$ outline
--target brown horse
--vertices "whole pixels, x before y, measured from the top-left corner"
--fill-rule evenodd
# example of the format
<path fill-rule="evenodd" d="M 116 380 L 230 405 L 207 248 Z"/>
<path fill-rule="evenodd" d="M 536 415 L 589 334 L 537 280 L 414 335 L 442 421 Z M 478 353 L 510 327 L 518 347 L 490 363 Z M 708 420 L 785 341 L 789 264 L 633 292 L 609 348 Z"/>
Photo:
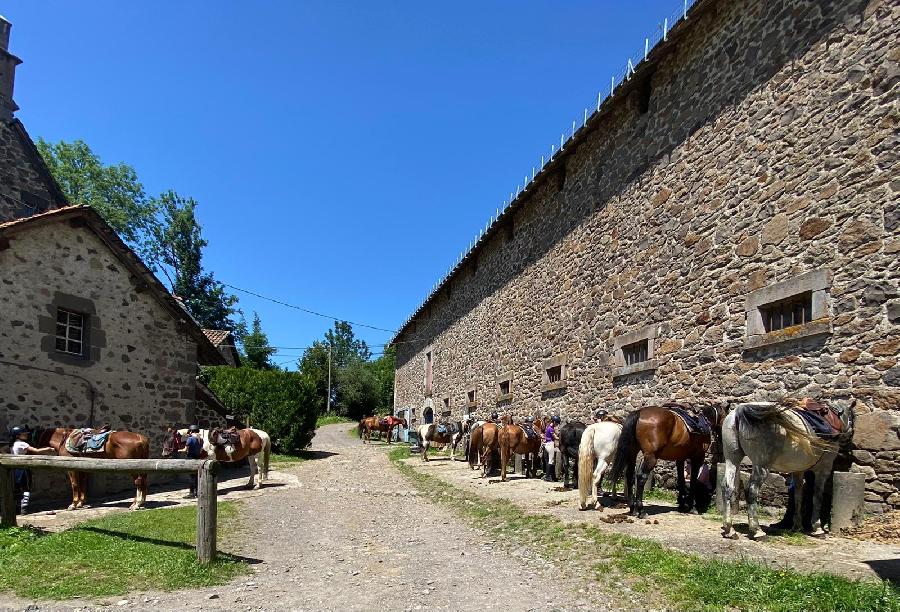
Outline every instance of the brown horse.
<path fill-rule="evenodd" d="M 393 429 L 398 426 L 407 427 L 407 423 L 406 419 L 392 416 L 383 417 L 377 416 L 366 417 L 360 420 L 358 427 L 358 434 L 361 439 L 365 433 L 364 445 L 367 441 L 371 444 L 371 431 L 387 432 L 387 443 L 391 444 Z"/>
<path fill-rule="evenodd" d="M 473 462 L 476 456 L 482 465 L 482 478 L 490 475 L 494 466 L 494 462 L 499 454 L 501 426 L 493 422 L 487 422 L 473 430 L 470 446 L 470 467 L 474 468 Z"/>
<path fill-rule="evenodd" d="M 687 427 L 683 419 L 670 408 L 683 408 L 677 404 L 668 404 L 661 406 L 650 406 L 631 412 L 625 420 L 619 439 L 612 472 L 613 485 L 625 473 L 626 499 L 630 506 L 629 514 L 635 514 L 644 519 L 647 515 L 643 505 L 644 485 L 659 459 L 675 461 L 678 481 L 678 507 L 681 512 L 695 511 L 697 476 L 711 442 L 711 433 L 692 433 Z M 718 407 L 709 405 L 699 408 L 713 430 L 720 430 L 722 410 Z M 643 453 L 641 469 L 636 479 L 636 492 L 633 496 L 632 486 L 635 479 L 635 464 L 638 451 Z M 684 467 L 685 460 L 691 460 L 690 489 L 685 488 Z"/>
<path fill-rule="evenodd" d="M 540 419 L 536 419 L 533 427 L 535 435 L 528 436 L 524 427 L 517 424 L 504 425 L 499 431 L 499 440 L 501 471 L 501 480 L 506 482 L 507 468 L 512 453 L 524 455 L 525 465 L 525 477 L 537 477 L 537 466 L 541 454 L 543 425 Z"/>
<path fill-rule="evenodd" d="M 74 430 L 66 428 L 41 430 L 38 438 L 40 446 L 51 446 L 59 456 L 87 456 L 100 459 L 149 459 L 149 441 L 145 435 L 127 431 L 115 431 L 111 432 L 102 451 L 87 453 L 72 453 L 66 449 L 66 441 Z M 87 473 L 71 471 L 68 474 L 72 491 L 72 502 L 67 509 L 73 510 L 84 507 L 87 489 Z M 147 490 L 147 474 L 135 474 L 132 475 L 136 489 L 136 496 L 129 509 L 135 510 L 142 507 L 146 500 Z"/>

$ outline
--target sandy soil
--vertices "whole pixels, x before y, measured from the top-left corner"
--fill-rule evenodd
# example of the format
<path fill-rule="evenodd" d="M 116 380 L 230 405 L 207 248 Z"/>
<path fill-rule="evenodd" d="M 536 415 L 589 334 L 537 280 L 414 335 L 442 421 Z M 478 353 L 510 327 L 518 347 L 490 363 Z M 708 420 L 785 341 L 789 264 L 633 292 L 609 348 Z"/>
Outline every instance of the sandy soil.
<path fill-rule="evenodd" d="M 852 578 L 881 578 L 900 581 L 900 542 L 874 542 L 829 535 L 825 538 L 799 537 L 771 537 L 765 542 L 751 541 L 746 536 L 746 512 L 742 509 L 736 516 L 735 525 L 744 535 L 737 541 L 724 539 L 721 535 L 721 517 L 687 515 L 680 513 L 671 504 L 652 500 L 646 503 L 650 521 L 635 519 L 631 522 L 606 523 L 612 516 L 625 514 L 625 509 L 607 509 L 603 512 L 580 511 L 577 491 L 564 491 L 556 484 L 510 474 L 508 482 L 500 482 L 498 478 L 481 479 L 479 470 L 471 471 L 466 463 L 441 458 L 425 463 L 414 455 L 407 462 L 422 471 L 485 496 L 508 499 L 530 512 L 549 513 L 565 521 L 590 523 L 603 529 L 656 540 L 674 549 L 719 557 L 752 559 L 764 564 L 789 567 L 806 572 L 824 571 Z"/>
<path fill-rule="evenodd" d="M 42 610 L 144 609 L 313 610 L 484 610 L 580 610 L 645 608 L 638 596 L 626 590 L 611 594 L 573 578 L 561 578 L 560 568 L 540 559 L 525 547 L 509 552 L 447 511 L 419 497 L 390 464 L 383 450 L 363 445 L 347 435 L 347 424 L 320 428 L 313 445 L 320 458 L 299 464 L 288 474 L 272 474 L 283 486 L 241 493 L 244 524 L 240 534 L 219 533 L 220 549 L 252 559 L 252 575 L 219 587 L 169 593 L 147 592 L 100 601 L 28 602 L 0 595 L 0 608 Z M 179 491 L 172 491 L 170 501 L 181 503 Z"/>

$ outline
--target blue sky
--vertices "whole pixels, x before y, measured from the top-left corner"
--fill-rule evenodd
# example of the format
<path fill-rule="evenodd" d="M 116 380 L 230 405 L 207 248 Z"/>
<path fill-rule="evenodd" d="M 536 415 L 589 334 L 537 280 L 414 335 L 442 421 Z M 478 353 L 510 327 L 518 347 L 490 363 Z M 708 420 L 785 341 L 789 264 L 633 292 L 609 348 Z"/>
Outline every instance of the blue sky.
<path fill-rule="evenodd" d="M 388 329 L 396 329 L 545 152 L 624 67 L 628 56 L 642 50 L 644 38 L 659 32 L 664 17 L 679 13 L 683 0 L 568 2 L 364 2 L 322 1 L 210 2 L 30 1 L 0 2 L 0 12 L 13 23 L 11 50 L 25 61 L 18 69 L 15 95 L 20 116 L 34 139 L 85 139 L 105 162 L 125 161 L 135 167 L 149 194 L 171 188 L 200 201 L 199 215 L 209 244 L 205 264 L 221 281 L 310 309 Z M 247 316 L 258 310 L 272 344 L 281 347 L 275 360 L 287 365 L 327 329 L 331 322 L 237 292 Z M 356 328 L 377 353 L 393 334 Z"/>

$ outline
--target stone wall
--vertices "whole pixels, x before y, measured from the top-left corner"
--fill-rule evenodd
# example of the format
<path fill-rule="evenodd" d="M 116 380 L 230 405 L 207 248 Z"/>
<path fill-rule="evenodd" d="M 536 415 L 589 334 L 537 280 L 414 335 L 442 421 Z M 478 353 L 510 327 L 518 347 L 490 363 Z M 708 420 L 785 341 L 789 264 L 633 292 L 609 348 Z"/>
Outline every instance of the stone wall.
<path fill-rule="evenodd" d="M 0 120 L 0 223 L 21 217 L 29 216 L 53 208 L 65 205 L 64 199 L 48 175 L 40 165 L 39 156 L 24 129 L 17 120 L 8 121 Z"/>
<path fill-rule="evenodd" d="M 476 389 L 476 411 L 483 414 L 496 407 L 516 413 L 558 413 L 567 418 L 585 418 L 597 406 L 623 412 L 665 400 L 771 400 L 789 396 L 844 396 L 858 399 L 853 469 L 867 473 L 869 510 L 900 506 L 900 365 L 900 300 L 898 294 L 900 239 L 900 178 L 897 171 L 900 4 L 896 1 L 711 0 L 700 3 L 689 22 L 624 89 L 608 113 L 589 123 L 587 136 L 571 146 L 488 236 L 466 266 L 453 275 L 397 337 L 396 408 L 423 405 L 426 353 L 432 352 L 435 405 L 448 398 L 455 415 L 467 409 L 467 390 Z M 793 291 L 809 294 L 815 319 L 779 333 L 761 333 L 760 304 Z M 617 340 L 626 334 L 649 344 L 650 359 L 629 366 Z M 511 378 L 511 399 L 497 403 L 500 378 Z M 563 363 L 562 381 L 549 382 L 545 368 Z"/>
<path fill-rule="evenodd" d="M 0 249 L 0 387 L 0 432 L 18 422 L 33 427 L 74 427 L 105 424 L 145 434 L 151 439 L 151 457 L 159 457 L 166 424 L 185 426 L 195 418 L 195 391 L 197 368 L 197 345 L 148 291 L 136 291 L 129 272 L 90 229 L 56 221 L 17 232 L 10 237 L 9 248 Z M 78 361 L 59 356 L 47 342 L 55 333 L 55 305 L 75 302 L 82 312 L 89 312 L 89 358 Z M 68 487 L 62 474 L 43 472 L 36 474 L 39 498 L 49 489 L 66 494 Z M 96 475 L 92 484 L 95 491 L 128 483 L 128 479 Z"/>

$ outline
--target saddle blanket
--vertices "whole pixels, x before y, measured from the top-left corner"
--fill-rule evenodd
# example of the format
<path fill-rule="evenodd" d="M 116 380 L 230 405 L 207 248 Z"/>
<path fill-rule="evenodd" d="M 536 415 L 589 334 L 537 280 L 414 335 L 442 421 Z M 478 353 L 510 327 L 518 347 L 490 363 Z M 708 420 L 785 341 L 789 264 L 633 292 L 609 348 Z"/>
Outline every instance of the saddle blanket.
<path fill-rule="evenodd" d="M 666 408 L 676 414 L 684 423 L 690 434 L 711 435 L 711 428 L 709 422 L 704 416 L 692 414 L 680 406 L 668 405 Z"/>
<path fill-rule="evenodd" d="M 73 430 L 69 435 L 66 440 L 65 446 L 67 451 L 71 453 L 96 453 L 103 452 L 107 441 L 113 431 L 96 432 L 93 429 L 87 428 Z"/>
<path fill-rule="evenodd" d="M 806 410 L 800 410 L 793 408 L 792 410 L 807 424 L 814 434 L 824 439 L 834 439 L 840 432 L 838 431 L 822 417 L 819 413 Z"/>
<path fill-rule="evenodd" d="M 531 439 L 535 438 L 539 436 L 538 432 L 534 430 L 533 426 L 527 424 L 521 425 L 521 426 L 525 433 L 527 438 Z"/>

